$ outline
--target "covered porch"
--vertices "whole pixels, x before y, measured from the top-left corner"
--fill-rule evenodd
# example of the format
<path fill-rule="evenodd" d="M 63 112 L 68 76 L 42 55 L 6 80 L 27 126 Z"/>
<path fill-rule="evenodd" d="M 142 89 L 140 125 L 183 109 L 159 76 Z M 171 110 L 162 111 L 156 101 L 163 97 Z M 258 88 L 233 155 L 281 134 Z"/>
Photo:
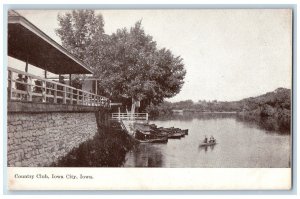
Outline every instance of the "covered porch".
<path fill-rule="evenodd" d="M 72 104 L 90 106 L 95 106 L 110 107 L 110 100 L 107 98 L 85 90 L 73 87 L 71 83 L 71 78 L 72 74 L 92 74 L 92 71 L 83 63 L 72 55 L 64 48 L 31 23 L 26 19 L 14 11 L 10 11 L 8 19 L 8 56 L 24 62 L 24 71 L 17 69 L 10 65 L 8 67 L 8 101 L 17 101 L 36 102 L 60 104 Z M 29 64 L 41 69 L 44 70 L 44 77 L 39 76 L 28 72 Z M 59 76 L 59 81 L 54 81 L 47 78 L 47 73 L 50 72 Z M 69 75 L 69 86 L 63 80 L 63 75 Z"/>

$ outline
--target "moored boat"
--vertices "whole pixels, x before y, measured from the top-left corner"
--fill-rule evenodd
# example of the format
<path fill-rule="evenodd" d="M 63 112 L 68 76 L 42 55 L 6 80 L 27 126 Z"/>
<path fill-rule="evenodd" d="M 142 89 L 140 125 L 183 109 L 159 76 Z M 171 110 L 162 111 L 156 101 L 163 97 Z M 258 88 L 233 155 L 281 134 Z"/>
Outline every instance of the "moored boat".
<path fill-rule="evenodd" d="M 168 137 L 166 136 L 157 136 L 154 134 L 150 132 L 145 132 L 141 130 L 136 130 L 135 137 L 136 140 L 141 143 L 166 143 L 168 141 Z"/>
<path fill-rule="evenodd" d="M 183 129 L 185 130 L 181 130 L 183 131 L 185 135 L 188 135 L 188 129 Z"/>
<path fill-rule="evenodd" d="M 134 125 L 134 126 L 135 131 L 134 138 L 140 142 L 157 143 L 163 143 L 167 142 L 168 138 L 173 139 L 179 139 L 182 137 L 186 136 L 188 133 L 188 129 L 183 130 L 179 128 L 171 127 L 170 128 L 158 127 L 154 124 L 138 124 L 138 123 Z"/>
<path fill-rule="evenodd" d="M 170 133 L 168 136 L 169 139 L 179 139 L 184 136 L 180 133 Z"/>
<path fill-rule="evenodd" d="M 168 142 L 168 138 L 167 137 L 164 137 L 160 138 L 148 139 L 142 140 L 138 140 L 138 142 L 143 143 L 167 143 Z"/>

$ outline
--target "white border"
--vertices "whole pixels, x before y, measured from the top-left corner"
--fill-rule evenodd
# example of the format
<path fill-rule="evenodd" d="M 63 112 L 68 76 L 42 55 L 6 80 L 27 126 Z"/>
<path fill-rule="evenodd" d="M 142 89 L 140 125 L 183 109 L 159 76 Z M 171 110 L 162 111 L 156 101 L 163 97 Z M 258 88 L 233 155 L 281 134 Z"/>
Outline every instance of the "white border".
<path fill-rule="evenodd" d="M 10 190 L 289 190 L 291 187 L 291 168 L 276 168 L 272 169 L 264 168 L 204 168 L 114 168 L 42 168 L 8 167 L 9 187 Z M 31 178 L 21 178 L 19 177 L 30 174 Z M 80 176 L 90 176 L 92 179 L 81 178 Z M 58 178 L 53 176 L 60 176 L 63 178 Z"/>
<path fill-rule="evenodd" d="M 88 3 L 97 4 L 101 3 L 112 4 L 119 4 L 117 3 L 126 4 L 130 3 L 137 4 L 152 4 L 150 3 L 159 4 L 164 4 L 168 3 L 177 4 L 197 4 L 201 3 L 212 4 L 267 4 L 295 4 L 299 3 L 295 0 L 282 0 L 278 1 L 266 0 L 239 1 L 237 0 L 225 1 L 219 0 L 201 1 L 193 0 L 195 1 L 187 0 L 184 1 L 180 0 L 175 0 L 171 1 L 161 0 L 160 1 L 156 0 L 149 1 L 149 0 L 141 2 L 136 0 L 134 1 L 120 1 L 107 0 L 103 1 L 95 0 L 88 0 L 76 2 L 69 0 L 54 0 L 48 1 L 28 0 L 25 2 L 21 0 L 3 0 L 1 4 L 12 4 L 16 3 L 27 4 L 47 4 L 52 3 L 56 4 L 81 3 L 90 4 Z M 36 192 L 28 192 L 24 193 L 18 193 L 22 195 L 19 197 L 15 195 L 9 196 L 5 196 L 5 198 L 40 198 L 43 196 L 31 196 L 32 194 L 36 194 Z M 272 198 L 284 197 L 285 198 L 293 198 L 297 197 L 296 195 L 282 196 L 264 196 L 266 195 L 259 196 L 253 195 L 255 196 L 243 196 L 243 198 L 255 197 Z M 84 196 L 62 196 L 65 198 L 87 198 Z M 129 195 L 125 196 L 122 196 L 122 198 L 140 198 L 140 196 L 134 196 Z M 221 196 L 227 198 L 240 198 L 240 196 L 228 196 Z M 0 37 L 0 43 L 3 48 L 3 37 Z M 294 78 L 295 88 L 298 88 L 298 83 Z M 259 192 L 255 193 L 251 192 L 250 194 L 265 194 L 267 193 Z M 3 95 L 0 98 L 0 102 L 3 106 Z M 3 6 L 0 12 L 1 17 L 3 17 Z M 1 148 L 0 153 L 3 159 L 3 148 Z M 90 195 L 89 198 L 99 198 L 99 196 L 94 196 Z M 4 127 L 3 118 L 0 122 L 1 126 Z M 214 191 L 209 193 L 205 192 L 204 194 L 216 194 Z M 112 198 L 111 196 L 100 196 L 103 198 Z M 1 111 L 1 117 L 2 119 L 5 113 Z M 3 86 L 4 85 L 0 84 L 0 88 L 3 92 Z M 189 198 L 196 197 L 198 198 L 200 196 L 191 196 L 190 194 Z M 42 198 L 53 198 L 50 196 L 45 196 Z M 153 196 L 156 198 L 164 198 L 161 196 Z M 234 193 L 245 194 L 245 192 L 236 192 Z M 0 184 L 3 189 L 3 184 L 2 180 Z M 177 198 L 180 196 L 175 196 L 173 195 L 172 198 Z M 298 117 L 296 123 L 300 123 L 299 119 Z M 1 58 L 3 64 L 3 55 L 2 53 Z M 0 129 L 3 136 L 3 128 Z M 3 144 L 3 137 L 0 138 Z M 3 33 L 3 23 L 1 27 Z M 169 194 L 179 194 L 175 192 Z M 296 192 L 293 192 L 289 194 L 296 194 Z M 58 196 L 56 195 L 52 197 L 58 198 Z M 212 196 L 212 198 L 216 198 L 218 196 Z M 295 188 L 297 189 L 298 185 L 297 183 Z M 273 192 L 274 194 L 278 194 L 278 192 Z M 154 198 L 151 195 L 147 197 Z M 298 153 L 295 151 L 296 154 L 298 158 Z M 84 194 L 92 194 L 91 192 L 87 193 Z M 298 27 L 299 20 L 298 19 L 297 26 Z M 298 53 L 294 56 L 298 57 Z M 3 172 L 1 176 L 3 180 Z M 113 198 L 119 198 L 118 196 L 114 197 Z M 293 43 L 298 45 L 298 40 L 297 43 Z M 297 71 L 296 77 L 299 72 Z M 297 108 L 297 112 L 299 107 L 294 107 Z M 294 133 L 296 134 L 296 128 Z M 3 167 L 2 163 L 0 167 Z M 52 194 L 49 192 L 46 194 Z M 152 194 L 148 192 L 147 194 Z M 287 194 L 286 192 L 282 194 Z M 4 20 L 2 19 L 1 22 Z M 183 197 L 186 198 L 186 196 Z"/>

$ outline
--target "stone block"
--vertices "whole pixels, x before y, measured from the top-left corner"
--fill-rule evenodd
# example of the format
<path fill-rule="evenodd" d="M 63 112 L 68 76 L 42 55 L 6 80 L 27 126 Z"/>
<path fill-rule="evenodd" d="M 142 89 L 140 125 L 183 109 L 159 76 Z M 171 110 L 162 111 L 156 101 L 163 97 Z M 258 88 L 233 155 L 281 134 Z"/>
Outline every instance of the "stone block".
<path fill-rule="evenodd" d="M 15 159 L 15 155 L 13 154 L 8 154 L 7 159 L 9 162 L 10 162 Z"/>
<path fill-rule="evenodd" d="M 20 131 L 19 131 L 15 133 L 14 136 L 15 138 L 20 139 L 22 136 Z"/>
<path fill-rule="evenodd" d="M 27 153 L 26 155 L 25 153 L 25 158 L 27 159 L 31 158 L 31 153 Z"/>
<path fill-rule="evenodd" d="M 9 125 L 13 121 L 18 121 L 15 126 L 11 125 L 8 126 L 9 135 L 8 144 L 8 150 L 11 152 L 16 153 L 16 157 L 10 155 L 9 158 L 13 166 L 17 162 L 21 162 L 24 166 L 37 165 L 49 165 L 60 157 L 65 155 L 75 147 L 79 147 L 79 144 L 93 137 L 97 132 L 97 125 L 95 115 L 94 113 L 65 113 L 57 113 L 21 114 L 10 117 Z M 23 149 L 23 153 L 19 152 L 19 149 Z M 25 131 L 23 129 L 31 129 Z"/>

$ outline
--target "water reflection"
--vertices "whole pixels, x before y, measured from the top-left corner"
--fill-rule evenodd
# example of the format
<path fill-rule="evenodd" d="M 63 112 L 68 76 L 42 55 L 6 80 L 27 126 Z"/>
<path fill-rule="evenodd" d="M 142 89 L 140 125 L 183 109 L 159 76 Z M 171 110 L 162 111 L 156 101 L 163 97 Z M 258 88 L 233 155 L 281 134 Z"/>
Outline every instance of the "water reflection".
<path fill-rule="evenodd" d="M 206 153 L 209 151 L 207 150 L 212 151 L 213 151 L 215 147 L 215 145 L 207 146 L 200 146 L 199 144 L 198 150 L 199 152 L 204 151 Z"/>
<path fill-rule="evenodd" d="M 167 115 L 161 116 L 153 119 L 156 120 L 164 121 L 173 120 L 186 121 L 190 121 L 194 119 L 200 119 L 204 120 L 217 119 L 228 118 L 232 118 L 236 116 L 236 113 L 228 113 L 226 112 L 222 113 L 204 112 L 197 113 L 189 112 L 186 112 L 178 114 L 178 113 Z"/>
<path fill-rule="evenodd" d="M 266 133 L 288 134 L 290 134 L 290 127 L 285 126 L 281 121 L 274 119 L 276 118 L 266 117 L 262 118 L 258 117 L 254 118 L 244 117 L 240 115 L 236 115 L 236 120 L 246 125 L 251 128 L 260 128 L 266 130 Z"/>
<path fill-rule="evenodd" d="M 137 167 L 162 167 L 163 163 L 163 156 L 159 147 L 159 146 L 163 144 L 142 143 L 135 149 L 129 152 L 131 156 L 132 160 L 135 163 L 131 165 L 127 165 L 128 167 L 132 166 Z"/>
<path fill-rule="evenodd" d="M 289 167 L 290 163 L 291 147 L 289 134 L 283 133 L 278 130 L 269 130 L 274 128 L 274 122 L 262 120 L 258 122 L 239 117 L 235 114 L 221 114 L 209 113 L 197 114 L 193 113 L 189 114 L 184 113 L 183 115 L 175 115 L 161 118 L 151 122 L 163 127 L 177 127 L 183 129 L 189 129 L 189 134 L 181 139 L 169 139 L 168 143 L 164 144 L 140 144 L 130 152 L 126 154 L 126 160 L 123 167 L 161 167 L 178 168 L 195 167 L 218 168 L 276 168 Z M 198 147 L 202 143 L 205 136 L 209 137 L 212 136 L 216 138 L 218 143 L 217 145 Z"/>
<path fill-rule="evenodd" d="M 240 115 L 236 113 L 228 113 L 230 112 L 219 113 L 203 112 L 197 113 L 189 112 L 186 112 L 182 113 L 177 113 L 169 115 L 160 116 L 160 117 L 154 119 L 154 120 L 165 121 L 171 120 L 184 121 L 190 121 L 194 119 L 208 120 L 215 119 L 234 118 L 239 122 L 245 123 L 249 125 L 250 128 L 254 127 L 255 128 L 260 128 L 265 130 L 269 133 L 274 133 L 274 132 L 282 134 L 289 134 L 290 132 L 290 126 L 286 126 L 286 124 L 281 121 L 274 118 L 268 117 L 260 118 L 262 117 L 247 117 Z"/>

